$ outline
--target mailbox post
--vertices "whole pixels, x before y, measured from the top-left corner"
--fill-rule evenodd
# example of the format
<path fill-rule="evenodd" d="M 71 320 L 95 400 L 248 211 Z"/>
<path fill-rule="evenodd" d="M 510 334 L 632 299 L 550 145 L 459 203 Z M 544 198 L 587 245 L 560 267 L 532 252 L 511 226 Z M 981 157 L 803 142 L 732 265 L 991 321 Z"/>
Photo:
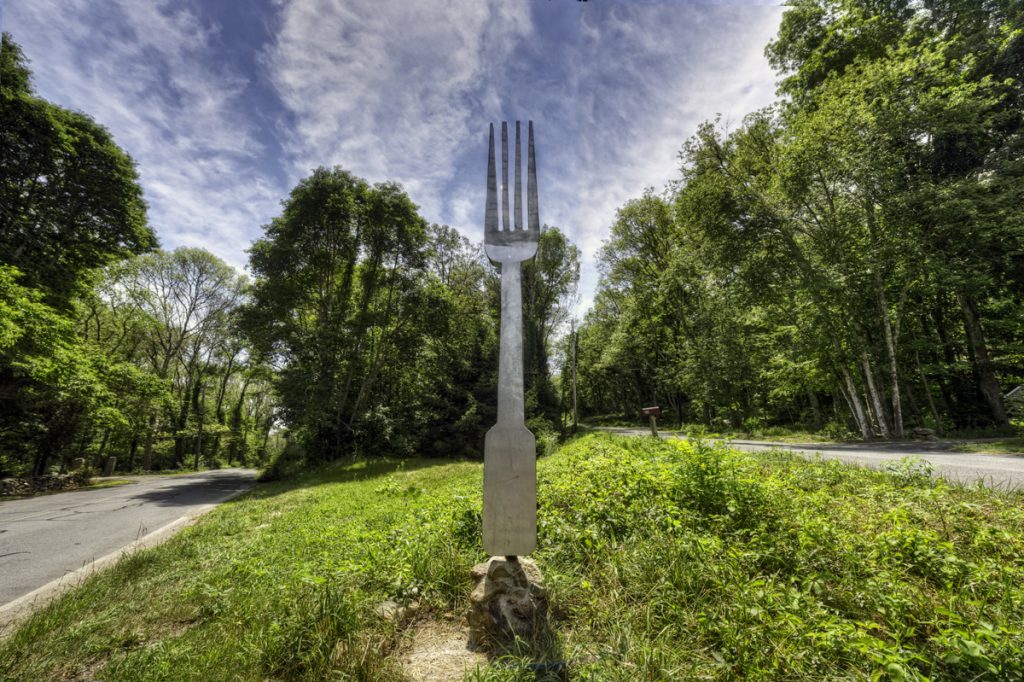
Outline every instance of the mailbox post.
<path fill-rule="evenodd" d="M 649 417 L 652 436 L 658 437 L 656 422 L 656 418 L 661 414 L 661 410 L 660 406 L 654 406 L 642 408 L 642 413 Z"/>

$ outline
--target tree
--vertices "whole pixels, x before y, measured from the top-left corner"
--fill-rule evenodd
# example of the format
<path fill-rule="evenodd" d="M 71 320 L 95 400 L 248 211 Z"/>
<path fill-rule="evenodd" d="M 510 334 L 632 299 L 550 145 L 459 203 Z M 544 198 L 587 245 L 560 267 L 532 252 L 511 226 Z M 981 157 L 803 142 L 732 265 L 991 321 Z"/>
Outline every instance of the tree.
<path fill-rule="evenodd" d="M 541 234 L 535 258 L 523 264 L 522 277 L 524 336 L 524 386 L 528 416 L 540 417 L 552 424 L 558 422 L 560 406 L 552 382 L 549 356 L 554 334 L 565 324 L 574 305 L 580 273 L 579 251 L 557 227 L 545 226 Z M 500 280 L 496 280 L 494 290 L 500 302 Z"/>
<path fill-rule="evenodd" d="M 87 272 L 118 259 L 156 247 L 156 237 L 146 222 L 146 211 L 133 162 L 114 142 L 108 131 L 84 114 L 63 109 L 33 95 L 24 58 L 9 34 L 3 34 L 0 86 L 0 160 L 0 258 L 2 262 L 19 268 L 23 273 L 22 285 L 40 289 L 45 295 L 45 302 L 63 310 L 68 308 L 74 295 L 84 292 Z"/>
<path fill-rule="evenodd" d="M 392 182 L 372 186 L 342 169 L 318 169 L 293 189 L 281 215 L 266 226 L 266 234 L 251 249 L 251 267 L 256 276 L 252 305 L 247 308 L 242 320 L 257 350 L 281 360 L 279 385 L 286 421 L 303 435 L 314 458 L 329 458 L 349 450 L 363 438 L 389 438 L 389 409 L 375 398 L 383 376 L 397 372 L 412 351 L 410 335 L 427 311 L 421 299 L 426 225 L 407 196 Z"/>
<path fill-rule="evenodd" d="M 152 395 L 151 386 L 129 366 L 103 354 L 101 346 L 78 334 L 79 297 L 87 298 L 100 267 L 154 246 L 157 239 L 146 223 L 145 206 L 131 159 L 117 147 L 106 130 L 81 113 L 65 110 L 34 96 L 24 55 L 9 34 L 4 33 L 0 45 L 0 212 L 0 325 L 3 337 L 0 348 L 0 469 L 17 474 L 42 475 L 57 461 L 66 466 L 70 458 L 89 452 L 98 431 L 104 434 L 99 453 L 105 449 L 108 436 L 131 422 L 133 399 L 119 395 L 121 390 L 137 391 L 143 402 Z"/>
<path fill-rule="evenodd" d="M 921 4 L 898 0 L 794 0 L 767 52 L 782 77 L 779 105 L 751 114 L 736 131 L 707 122 L 682 149 L 682 176 L 663 201 L 651 193 L 622 207 L 602 254 L 603 276 L 595 310 L 581 330 L 581 355 L 595 365 L 582 370 L 583 394 L 598 409 L 647 395 L 688 407 L 679 414 L 708 423 L 824 423 L 826 410 L 864 436 L 902 437 L 905 424 L 936 428 L 1007 424 L 1000 382 L 1021 380 L 1021 288 L 1024 244 L 1021 145 L 1021 6 L 1015 2 L 942 0 Z"/>

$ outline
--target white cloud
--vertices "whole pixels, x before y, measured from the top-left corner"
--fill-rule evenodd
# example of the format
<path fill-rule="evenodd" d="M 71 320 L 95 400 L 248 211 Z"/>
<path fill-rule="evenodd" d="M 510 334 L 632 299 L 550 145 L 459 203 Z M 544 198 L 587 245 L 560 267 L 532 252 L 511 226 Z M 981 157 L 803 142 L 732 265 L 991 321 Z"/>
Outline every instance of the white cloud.
<path fill-rule="evenodd" d="M 517 0 L 453 0 L 430 2 L 388 0 L 279 0 L 267 22 L 278 31 L 246 74 L 235 70 L 219 58 L 220 28 L 183 9 L 141 0 L 7 0 L 4 21 L 32 59 L 40 95 L 94 115 L 138 161 L 152 220 L 166 246 L 203 245 L 235 265 L 245 264 L 244 250 L 278 209 L 290 186 L 316 166 L 337 164 L 372 181 L 400 181 L 429 221 L 448 222 L 475 241 L 481 238 L 487 122 L 519 118 L 536 121 L 542 222 L 564 227 L 583 253 L 582 309 L 590 305 L 596 285 L 595 257 L 619 206 L 652 186 L 659 190 L 678 176 L 678 151 L 700 122 L 720 114 L 733 122 L 773 100 L 775 78 L 763 56 L 763 46 L 775 33 L 783 8 L 745 0 L 693 4 L 685 2 L 521 2 Z M 289 114 L 257 128 L 257 118 L 243 105 L 250 79 L 267 78 Z M 267 140 L 282 146 L 278 169 L 268 169 Z M 557 27 L 534 21 L 533 16 L 557 19 Z"/>
<path fill-rule="evenodd" d="M 206 247 L 238 268 L 245 264 L 244 249 L 275 210 L 283 190 L 262 175 L 254 159 L 263 150 L 238 101 L 248 82 L 245 77 L 221 66 L 212 56 L 219 28 L 202 24 L 192 12 L 155 3 L 124 0 L 99 5 L 85 0 L 9 0 L 4 22 L 29 57 L 40 95 L 61 105 L 84 111 L 111 130 L 117 143 L 136 159 L 150 212 L 150 220 L 166 249 L 184 245 Z"/>
<path fill-rule="evenodd" d="M 687 6 L 676 4 L 617 5 L 607 6 L 605 14 L 585 13 L 581 30 L 578 114 L 582 130 L 576 152 L 574 183 L 567 178 L 556 189 L 562 200 L 555 205 L 554 223 L 573 227 L 571 233 L 589 267 L 585 268 L 580 309 L 590 307 L 596 286 L 595 256 L 607 234 L 617 208 L 650 187 L 660 190 L 678 175 L 678 150 L 700 123 L 721 113 L 726 120 L 739 121 L 743 116 L 774 101 L 775 77 L 763 56 L 764 45 L 775 35 L 783 7 Z"/>
<path fill-rule="evenodd" d="M 763 55 L 763 48 L 776 32 L 783 8 L 772 6 L 670 2 L 608 3 L 564 7 L 575 14 L 575 32 L 559 43 L 528 44 L 512 58 L 531 62 L 524 73 L 514 73 L 515 63 L 479 96 L 490 103 L 480 108 L 488 112 L 505 110 L 536 119 L 541 220 L 563 228 L 582 250 L 580 312 L 591 305 L 597 284 L 596 256 L 619 207 L 651 186 L 658 192 L 679 175 L 678 151 L 700 123 L 719 114 L 733 122 L 774 100 L 775 78 Z M 471 238 L 479 239 L 482 226 L 486 121 L 499 118 L 478 116 L 470 143 L 479 160 L 457 177 L 442 215 Z"/>
<path fill-rule="evenodd" d="M 475 120 L 497 114 L 501 99 L 493 89 L 481 97 L 476 92 L 497 75 L 516 43 L 530 33 L 529 6 L 522 2 L 465 0 L 421 3 L 402 0 L 355 0 L 343 3 L 324 0 L 296 0 L 281 6 L 281 31 L 265 58 L 273 81 L 284 103 L 295 113 L 296 124 L 289 137 L 289 149 L 294 158 L 293 172 L 298 178 L 317 165 L 339 165 L 372 181 L 391 180 L 400 181 L 427 218 L 437 221 L 445 211 L 441 195 L 453 176 L 460 153 L 468 146 L 479 146 L 480 126 Z"/>

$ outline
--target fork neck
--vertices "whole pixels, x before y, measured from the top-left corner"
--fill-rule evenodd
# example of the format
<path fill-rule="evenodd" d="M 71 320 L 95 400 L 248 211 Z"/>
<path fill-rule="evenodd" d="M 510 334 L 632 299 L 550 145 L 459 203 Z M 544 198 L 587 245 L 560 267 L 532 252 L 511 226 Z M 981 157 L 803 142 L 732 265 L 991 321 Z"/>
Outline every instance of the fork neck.
<path fill-rule="evenodd" d="M 524 378 L 523 355 L 523 316 L 521 286 L 521 263 L 517 261 L 502 261 L 501 266 L 501 311 L 498 392 L 498 415 L 497 424 L 505 426 L 524 426 Z"/>

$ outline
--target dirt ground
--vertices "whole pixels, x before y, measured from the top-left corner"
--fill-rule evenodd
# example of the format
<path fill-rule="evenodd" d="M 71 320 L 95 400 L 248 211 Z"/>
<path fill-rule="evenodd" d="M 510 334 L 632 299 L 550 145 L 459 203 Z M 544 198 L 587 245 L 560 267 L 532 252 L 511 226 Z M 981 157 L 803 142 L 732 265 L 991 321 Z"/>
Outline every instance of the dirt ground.
<path fill-rule="evenodd" d="M 484 653 L 470 648 L 468 626 L 457 620 L 426 620 L 411 624 L 408 632 L 409 641 L 402 656 L 403 667 L 409 679 L 418 682 L 438 682 L 461 681 L 469 673 L 478 668 L 487 667 L 487 658 Z"/>

